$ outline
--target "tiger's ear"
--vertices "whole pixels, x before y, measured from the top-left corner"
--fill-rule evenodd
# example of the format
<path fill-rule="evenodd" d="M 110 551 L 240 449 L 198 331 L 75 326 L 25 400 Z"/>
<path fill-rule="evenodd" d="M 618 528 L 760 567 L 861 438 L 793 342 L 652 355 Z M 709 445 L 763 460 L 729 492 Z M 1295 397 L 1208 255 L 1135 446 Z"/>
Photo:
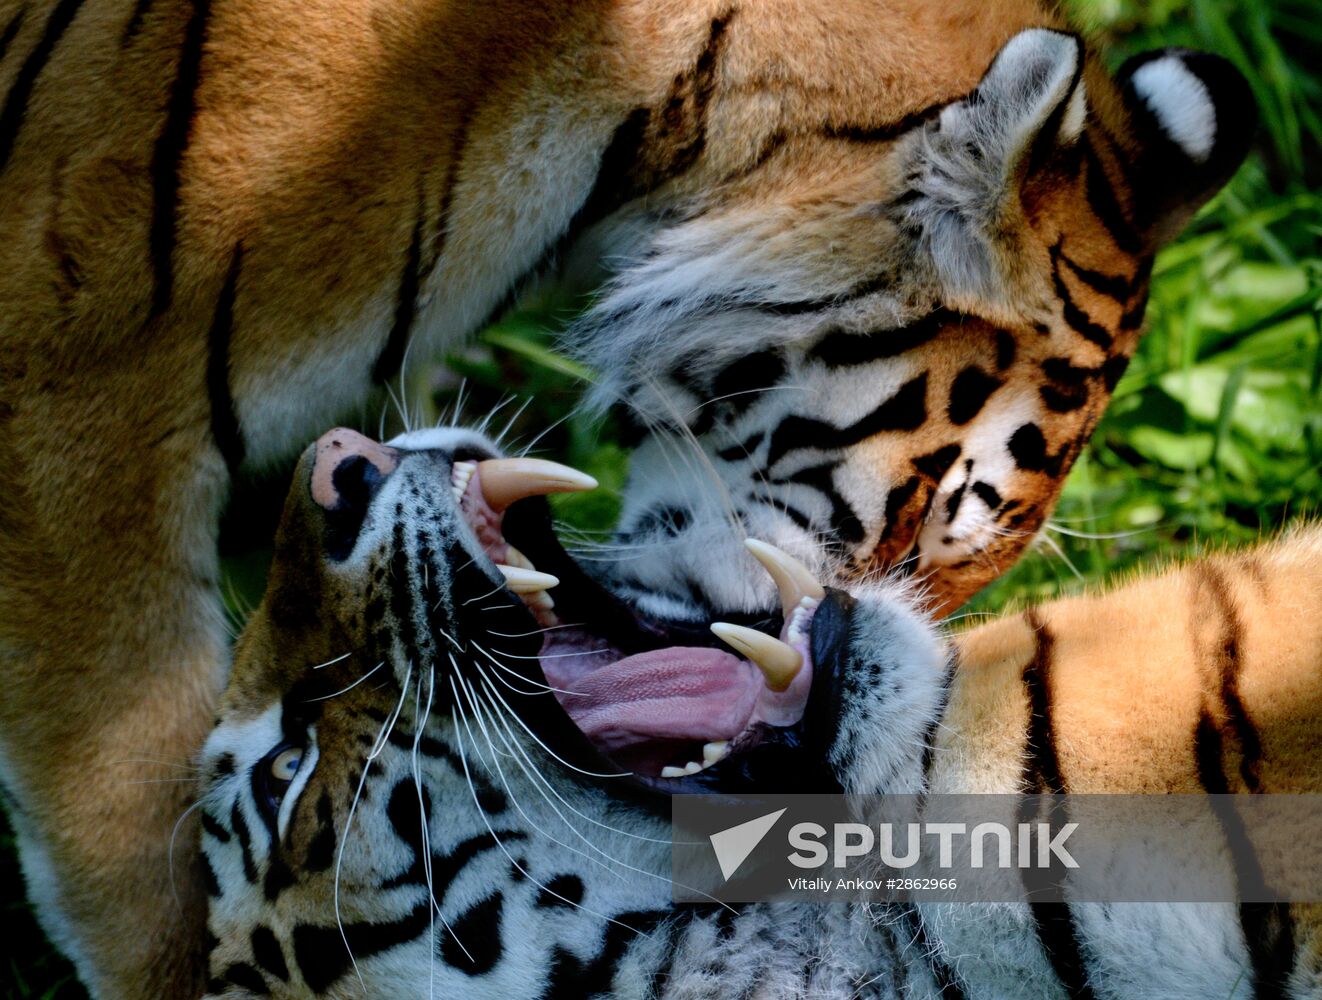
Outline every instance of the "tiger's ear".
<path fill-rule="evenodd" d="M 1055 30 L 1036 28 L 1019 31 L 1000 49 L 975 90 L 968 97 L 950 104 L 918 136 L 910 189 L 905 200 L 907 222 L 920 232 L 925 251 L 949 302 L 978 302 L 989 308 L 1012 310 L 1019 283 L 1012 276 L 1023 258 L 1014 221 L 1022 216 L 1020 193 L 1025 176 L 1061 152 L 1075 147 L 1084 127 L 1087 111 L 1083 73 L 1084 53 L 1079 37 Z"/>
<path fill-rule="evenodd" d="M 1080 38 L 1069 33 L 1041 28 L 1023 30 L 1007 41 L 999 51 L 974 92 L 965 100 L 944 110 L 940 127 L 952 130 L 977 143 L 992 170 L 1000 169 L 1003 191 L 1013 187 L 1018 175 L 1048 158 L 1054 149 L 1071 146 L 1082 133 L 1087 111 L 1082 75 L 1084 59 Z"/>
<path fill-rule="evenodd" d="M 1227 61 L 1211 54 L 1169 48 L 1140 54 L 1125 62 L 1116 77 L 1130 113 L 1140 150 L 1135 166 L 1133 199 L 1135 219 L 1148 230 L 1155 245 L 1174 237 L 1198 208 L 1228 181 L 1248 153 L 1257 125 L 1257 112 L 1247 80 Z"/>

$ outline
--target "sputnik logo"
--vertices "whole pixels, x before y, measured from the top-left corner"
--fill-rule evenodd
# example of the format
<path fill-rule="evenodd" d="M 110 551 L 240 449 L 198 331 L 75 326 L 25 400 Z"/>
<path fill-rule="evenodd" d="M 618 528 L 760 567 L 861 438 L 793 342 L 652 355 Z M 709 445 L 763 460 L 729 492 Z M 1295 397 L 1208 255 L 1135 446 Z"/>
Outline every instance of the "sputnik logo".
<path fill-rule="evenodd" d="M 712 834 L 709 838 L 725 881 L 729 880 L 770 831 L 787 809 L 782 809 Z"/>

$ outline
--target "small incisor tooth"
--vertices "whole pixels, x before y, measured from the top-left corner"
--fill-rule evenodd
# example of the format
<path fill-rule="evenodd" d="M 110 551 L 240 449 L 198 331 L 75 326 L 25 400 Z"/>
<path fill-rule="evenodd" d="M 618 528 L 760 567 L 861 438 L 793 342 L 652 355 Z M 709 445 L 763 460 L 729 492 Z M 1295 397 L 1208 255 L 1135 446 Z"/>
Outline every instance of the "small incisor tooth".
<path fill-rule="evenodd" d="M 535 569 L 534 565 L 529 559 L 513 546 L 506 543 L 504 558 L 504 565 L 508 565 L 517 568 L 531 570 Z"/>
<path fill-rule="evenodd" d="M 745 545 L 752 555 L 759 561 L 772 577 L 781 596 L 783 613 L 787 621 L 805 597 L 819 602 L 825 595 L 825 590 L 804 565 L 791 555 L 774 546 L 756 539 L 745 539 Z"/>
<path fill-rule="evenodd" d="M 534 458 L 488 459 L 477 464 L 477 473 L 483 497 L 493 510 L 500 512 L 518 500 L 531 496 L 555 493 L 584 491 L 596 488 L 598 484 L 593 477 L 558 463 Z"/>
<path fill-rule="evenodd" d="M 703 759 L 705 765 L 710 765 L 724 758 L 728 750 L 729 740 L 707 742 L 703 747 Z"/>
<path fill-rule="evenodd" d="M 519 595 L 525 595 L 537 593 L 557 586 L 560 581 L 553 575 L 537 571 L 497 563 L 497 568 L 503 575 L 510 590 Z"/>
<path fill-rule="evenodd" d="M 713 623 L 710 627 L 712 632 L 759 667 L 765 678 L 768 687 L 777 692 L 784 692 L 797 675 L 803 664 L 803 656 L 799 652 L 780 640 L 751 628 L 728 623 Z"/>

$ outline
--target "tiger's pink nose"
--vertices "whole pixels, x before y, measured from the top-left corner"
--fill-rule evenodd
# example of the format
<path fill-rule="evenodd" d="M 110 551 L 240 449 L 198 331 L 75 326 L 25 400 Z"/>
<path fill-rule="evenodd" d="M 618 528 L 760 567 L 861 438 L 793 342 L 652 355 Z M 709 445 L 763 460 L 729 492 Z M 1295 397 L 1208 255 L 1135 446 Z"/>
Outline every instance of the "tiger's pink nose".
<path fill-rule="evenodd" d="M 316 443 L 311 479 L 311 493 L 314 500 L 327 511 L 365 510 L 368 502 L 378 486 L 398 466 L 398 451 L 376 442 L 355 431 L 344 428 L 336 428 L 322 435 Z"/>

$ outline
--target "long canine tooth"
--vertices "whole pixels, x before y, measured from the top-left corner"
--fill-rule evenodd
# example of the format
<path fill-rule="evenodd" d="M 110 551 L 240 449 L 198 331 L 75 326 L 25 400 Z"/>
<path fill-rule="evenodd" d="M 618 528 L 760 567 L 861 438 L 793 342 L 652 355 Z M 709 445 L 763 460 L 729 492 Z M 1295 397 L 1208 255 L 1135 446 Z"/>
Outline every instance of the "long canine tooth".
<path fill-rule="evenodd" d="M 555 462 L 530 458 L 512 458 L 508 459 L 490 459 L 478 463 L 477 470 L 484 499 L 493 510 L 500 512 L 516 501 L 530 496 L 590 490 L 597 487 L 597 481 L 591 476 Z"/>
<path fill-rule="evenodd" d="M 756 539 L 745 539 L 745 545 L 750 552 L 763 566 L 773 578 L 781 597 L 784 616 L 788 620 L 805 597 L 819 602 L 825 595 L 825 590 L 808 569 L 795 558 L 779 548 Z"/>
<path fill-rule="evenodd" d="M 803 665 L 803 655 L 778 639 L 750 628 L 728 623 L 713 623 L 710 627 L 712 632 L 759 667 L 765 678 L 768 687 L 777 692 L 786 690 Z"/>
<path fill-rule="evenodd" d="M 526 595 L 541 592 L 557 586 L 560 582 L 557 577 L 546 573 L 501 564 L 497 564 L 497 568 L 503 575 L 510 590 L 519 595 Z"/>

